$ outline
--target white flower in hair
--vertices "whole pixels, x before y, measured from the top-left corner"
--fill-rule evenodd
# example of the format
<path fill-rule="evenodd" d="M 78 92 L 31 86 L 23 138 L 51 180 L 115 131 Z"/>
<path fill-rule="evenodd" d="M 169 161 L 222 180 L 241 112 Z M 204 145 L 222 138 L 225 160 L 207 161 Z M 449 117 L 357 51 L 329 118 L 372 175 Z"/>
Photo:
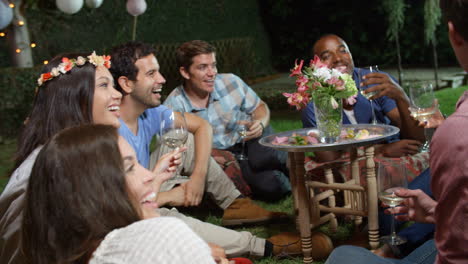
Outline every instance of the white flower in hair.
<path fill-rule="evenodd" d="M 55 67 L 55 69 L 54 67 L 51 71 L 51 75 L 55 77 L 56 77 L 60 74 L 59 69 Z"/>
<path fill-rule="evenodd" d="M 101 56 L 97 56 L 95 52 L 94 50 L 92 54 L 88 56 L 88 58 L 90 62 L 91 63 L 97 66 L 102 66 L 104 65 L 104 61 L 105 61 L 103 57 Z"/>
<path fill-rule="evenodd" d="M 86 59 L 81 56 L 78 56 L 76 60 L 76 65 L 81 66 L 85 64 L 86 63 Z"/>

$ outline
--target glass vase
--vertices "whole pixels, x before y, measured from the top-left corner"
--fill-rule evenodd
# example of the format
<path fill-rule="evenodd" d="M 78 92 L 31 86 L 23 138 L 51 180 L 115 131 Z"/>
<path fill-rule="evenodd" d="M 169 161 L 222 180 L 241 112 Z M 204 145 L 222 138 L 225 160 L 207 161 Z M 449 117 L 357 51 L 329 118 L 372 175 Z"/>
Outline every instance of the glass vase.
<path fill-rule="evenodd" d="M 333 108 L 332 101 L 330 96 L 323 96 L 319 97 L 315 96 L 317 97 L 313 97 L 315 114 L 317 127 L 319 134 L 321 144 L 322 143 L 332 144 L 338 141 L 340 137 L 342 125 L 342 99 L 335 99 L 339 107 Z"/>

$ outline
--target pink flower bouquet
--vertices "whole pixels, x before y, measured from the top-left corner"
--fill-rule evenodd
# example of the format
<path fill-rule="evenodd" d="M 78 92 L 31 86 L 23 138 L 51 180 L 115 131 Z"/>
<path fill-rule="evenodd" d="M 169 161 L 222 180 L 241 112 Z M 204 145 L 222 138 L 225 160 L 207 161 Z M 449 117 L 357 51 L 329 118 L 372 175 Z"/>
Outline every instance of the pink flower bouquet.
<path fill-rule="evenodd" d="M 291 106 L 295 106 L 297 110 L 304 108 L 312 98 L 314 101 L 321 100 L 321 101 L 326 100 L 334 109 L 338 108 L 338 100 L 345 99 L 349 99 L 350 102 L 358 92 L 354 81 L 350 75 L 346 73 L 342 73 L 335 69 L 328 68 L 327 65 L 320 61 L 319 57 L 315 56 L 308 66 L 303 67 L 304 62 L 302 59 L 298 65 L 296 59 L 295 66 L 291 71 L 290 77 L 296 77 L 297 92 L 293 93 L 283 93 L 284 96 L 287 97 L 287 101 Z"/>

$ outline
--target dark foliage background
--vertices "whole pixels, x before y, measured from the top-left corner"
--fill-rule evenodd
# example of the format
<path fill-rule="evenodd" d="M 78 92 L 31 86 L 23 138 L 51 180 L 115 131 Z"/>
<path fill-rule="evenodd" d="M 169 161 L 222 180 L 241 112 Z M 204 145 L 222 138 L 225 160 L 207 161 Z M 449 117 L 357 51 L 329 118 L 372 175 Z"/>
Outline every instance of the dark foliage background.
<path fill-rule="evenodd" d="M 396 64 L 395 44 L 386 38 L 387 16 L 381 5 L 381 1 L 347 0 L 146 0 L 148 8 L 144 14 L 138 17 L 137 40 L 154 44 L 157 49 L 162 71 L 168 82 L 165 89 L 166 94 L 178 84 L 178 74 L 175 63 L 174 50 L 180 43 L 194 39 L 207 40 L 217 46 L 220 72 L 234 72 L 247 81 L 279 71 L 288 71 L 296 58 L 310 59 L 310 51 L 315 39 L 326 33 L 334 33 L 343 37 L 350 47 L 356 65 L 378 64 L 387 67 Z M 133 17 L 127 13 L 124 0 L 107 0 L 97 9 L 84 8 L 76 14 L 68 15 L 58 11 L 53 0 L 24 0 L 27 4 L 24 12 L 27 18 L 31 40 L 39 45 L 33 51 L 34 60 L 37 66 L 31 69 L 12 69 L 5 38 L 0 38 L 0 135 L 13 136 L 30 110 L 36 82 L 41 63 L 62 52 L 95 50 L 99 53 L 108 53 L 111 47 L 131 39 Z M 432 66 L 431 48 L 424 44 L 423 1 L 408 0 L 404 27 L 400 36 L 403 67 Z M 457 65 L 446 34 L 446 26 L 444 22 L 437 30 L 439 65 Z M 275 97 L 271 91 L 256 91 L 266 98 L 277 98 L 268 103 L 273 106 L 285 104 L 282 95 Z"/>
<path fill-rule="evenodd" d="M 387 16 L 381 5 L 381 1 L 353 0 L 354 1 L 338 0 L 259 0 L 262 13 L 263 20 L 269 34 L 272 50 L 274 67 L 279 70 L 286 70 L 290 69 L 295 58 L 310 58 L 312 45 L 321 35 L 328 33 L 334 33 L 340 36 L 348 43 L 356 65 L 368 65 L 372 64 L 387 65 L 395 65 L 397 61 L 394 42 L 389 42 L 386 36 L 387 24 Z M 424 38 L 423 1 L 406 1 L 407 7 L 405 14 L 405 24 L 400 36 L 403 67 L 424 66 L 432 66 L 432 55 L 430 47 L 425 45 Z M 451 49 L 447 36 L 445 23 L 443 21 L 436 32 L 438 43 L 437 49 L 440 65 L 456 65 L 456 60 Z"/>

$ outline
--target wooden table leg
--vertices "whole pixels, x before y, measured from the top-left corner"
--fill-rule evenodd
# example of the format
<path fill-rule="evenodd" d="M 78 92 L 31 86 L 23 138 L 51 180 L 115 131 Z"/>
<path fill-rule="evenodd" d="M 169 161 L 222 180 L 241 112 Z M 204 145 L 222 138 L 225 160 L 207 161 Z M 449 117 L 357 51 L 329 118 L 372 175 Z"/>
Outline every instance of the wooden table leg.
<path fill-rule="evenodd" d="M 299 229 L 301 237 L 303 254 L 304 255 L 303 262 L 306 263 L 312 263 L 313 261 L 311 253 L 312 252 L 311 233 L 310 222 L 309 201 L 309 197 L 306 189 L 304 176 L 305 174 L 304 161 L 305 155 L 301 151 L 296 153 L 289 153 L 290 163 L 291 161 L 291 167 L 290 176 L 293 176 L 292 185 L 295 190 L 293 190 L 293 194 L 297 197 L 294 198 L 297 203 L 298 215 L 298 221 Z"/>
<path fill-rule="evenodd" d="M 376 249 L 379 245 L 379 235 L 378 212 L 378 206 L 377 187 L 375 171 L 374 152 L 374 147 L 370 146 L 365 148 L 366 162 L 367 170 L 366 174 L 367 176 L 368 212 L 369 236 L 369 243 L 372 249 Z"/>
<path fill-rule="evenodd" d="M 361 185 L 360 182 L 360 174 L 358 154 L 358 148 L 355 148 L 350 150 L 351 172 L 353 180 L 354 178 L 354 183 L 359 186 Z M 354 203 L 356 203 L 351 207 L 353 208 L 354 207 L 358 210 L 363 210 L 363 205 L 361 204 L 362 198 L 360 193 L 356 193 L 354 197 L 356 198 L 350 200 Z M 362 221 L 362 217 L 360 216 L 355 216 L 354 221 L 355 219 L 355 225 L 357 226 L 361 225 Z"/>
<path fill-rule="evenodd" d="M 294 207 L 294 211 L 295 215 L 298 215 L 298 203 L 297 184 L 297 180 L 295 176 L 296 175 L 295 170 L 296 172 L 296 165 L 295 161 L 294 154 L 293 152 L 289 152 L 288 155 L 288 161 L 290 176 L 291 189 L 293 197 Z M 297 230 L 299 230 L 299 226 L 297 222 Z"/>

